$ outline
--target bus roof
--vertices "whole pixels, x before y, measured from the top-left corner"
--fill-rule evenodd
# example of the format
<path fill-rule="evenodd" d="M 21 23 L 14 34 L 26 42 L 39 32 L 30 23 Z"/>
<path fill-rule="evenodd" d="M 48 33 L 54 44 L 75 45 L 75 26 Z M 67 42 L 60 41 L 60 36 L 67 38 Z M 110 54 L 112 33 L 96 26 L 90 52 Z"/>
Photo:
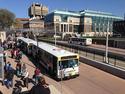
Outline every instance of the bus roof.
<path fill-rule="evenodd" d="M 51 45 L 43 42 L 39 42 L 39 48 L 43 49 L 49 53 L 57 57 L 61 57 L 70 56 L 78 55 L 78 54 L 68 51 L 58 47 L 54 46 Z"/>
<path fill-rule="evenodd" d="M 32 43 L 33 44 L 35 45 L 36 43 L 37 42 L 31 39 L 22 37 L 18 37 L 17 39 L 19 40 L 19 39 L 23 41 L 28 44 L 28 45 Z"/>
<path fill-rule="evenodd" d="M 78 54 L 68 51 L 58 47 L 54 46 L 51 45 L 44 42 L 38 42 L 38 46 L 39 48 L 44 50 L 49 53 L 57 57 L 61 57 L 70 56 L 78 55 Z M 37 42 L 31 39 L 22 37 L 18 37 L 17 39 L 21 39 L 23 41 L 28 44 L 32 43 L 33 45 L 37 46 Z"/>

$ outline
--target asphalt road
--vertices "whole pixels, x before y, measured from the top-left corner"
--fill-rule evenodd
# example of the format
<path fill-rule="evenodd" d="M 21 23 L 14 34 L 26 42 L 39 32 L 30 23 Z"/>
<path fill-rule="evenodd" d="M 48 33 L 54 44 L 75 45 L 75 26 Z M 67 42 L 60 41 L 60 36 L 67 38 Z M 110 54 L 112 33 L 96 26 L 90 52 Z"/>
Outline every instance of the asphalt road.
<path fill-rule="evenodd" d="M 108 47 L 108 50 L 111 52 L 123 55 L 125 55 L 125 49 L 116 48 L 110 47 Z M 105 51 L 105 46 L 103 45 L 97 45 L 93 44 L 87 47 L 92 48 L 99 49 Z"/>
<path fill-rule="evenodd" d="M 74 94 L 125 94 L 125 88 L 124 90 L 125 84 L 125 80 L 122 79 L 107 73 L 95 68 L 85 64 L 81 63 L 80 66 L 80 76 L 73 79 L 63 81 L 63 85 L 66 86 L 74 92 Z"/>

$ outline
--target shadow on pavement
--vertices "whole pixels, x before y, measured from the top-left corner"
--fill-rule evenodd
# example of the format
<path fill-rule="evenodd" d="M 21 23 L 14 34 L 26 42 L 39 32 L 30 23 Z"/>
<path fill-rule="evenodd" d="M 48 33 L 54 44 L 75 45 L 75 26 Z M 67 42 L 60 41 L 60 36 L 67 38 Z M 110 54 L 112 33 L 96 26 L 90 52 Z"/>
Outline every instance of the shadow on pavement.
<path fill-rule="evenodd" d="M 16 86 L 14 87 L 19 86 L 23 87 L 23 85 L 21 81 L 19 80 L 14 80 L 16 81 L 15 85 Z"/>
<path fill-rule="evenodd" d="M 27 56 L 30 62 L 31 61 L 35 66 L 35 67 L 27 63 L 26 64 L 34 68 L 36 67 L 40 69 L 42 74 L 47 76 L 53 78 L 45 68 L 39 63 L 38 64 L 38 60 L 24 53 L 23 54 Z"/>

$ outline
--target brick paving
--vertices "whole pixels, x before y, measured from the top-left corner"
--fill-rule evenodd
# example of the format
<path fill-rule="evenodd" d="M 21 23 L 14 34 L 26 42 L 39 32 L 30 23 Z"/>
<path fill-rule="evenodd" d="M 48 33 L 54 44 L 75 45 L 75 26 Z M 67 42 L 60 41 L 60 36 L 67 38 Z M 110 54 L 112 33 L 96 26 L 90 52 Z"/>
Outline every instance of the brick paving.
<path fill-rule="evenodd" d="M 60 82 L 58 82 L 46 76 L 45 77 L 46 81 L 49 85 L 51 89 L 51 94 L 60 94 L 60 92 L 59 92 L 61 89 L 61 87 Z M 29 78 L 33 78 L 32 77 L 34 73 L 35 67 L 33 63 L 31 62 L 27 56 L 23 54 L 23 56 L 21 62 L 24 62 L 25 63 L 29 73 Z M 12 94 L 12 91 L 16 82 L 17 81 L 21 81 L 19 77 L 18 79 L 18 77 L 14 75 L 14 81 L 13 79 L 14 85 L 13 83 L 13 88 L 9 88 L 9 89 L 4 85 L 3 87 L 1 82 L 0 86 L 0 90 L 1 90 L 3 94 Z M 10 58 L 10 51 L 6 51 L 7 53 L 7 63 L 9 61 L 14 69 L 16 68 L 16 64 L 15 59 Z M 75 94 L 71 91 L 73 90 L 68 89 L 68 87 L 64 86 L 62 86 L 62 88 L 63 93 L 61 94 Z M 29 84 L 28 90 L 30 90 L 33 85 L 34 84 L 30 83 Z"/>

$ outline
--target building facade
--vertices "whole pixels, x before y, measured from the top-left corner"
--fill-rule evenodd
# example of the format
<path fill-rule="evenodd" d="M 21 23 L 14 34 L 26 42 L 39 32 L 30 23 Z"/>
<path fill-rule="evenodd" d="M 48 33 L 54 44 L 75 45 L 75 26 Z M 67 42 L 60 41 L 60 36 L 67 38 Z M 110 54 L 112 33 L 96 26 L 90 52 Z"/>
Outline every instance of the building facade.
<path fill-rule="evenodd" d="M 114 31 L 116 36 L 119 35 L 123 37 L 125 37 L 125 20 L 121 21 L 114 21 L 113 24 L 113 31 Z"/>
<path fill-rule="evenodd" d="M 37 30 L 45 29 L 44 28 L 44 21 L 42 20 L 37 19 L 33 19 L 23 25 L 24 29 Z"/>
<path fill-rule="evenodd" d="M 23 25 L 29 21 L 29 18 L 18 18 L 14 19 L 16 20 L 16 25 L 13 27 L 16 29 L 23 29 L 24 28 Z"/>
<path fill-rule="evenodd" d="M 44 17 L 48 12 L 48 7 L 45 6 L 38 3 L 34 3 L 29 7 L 28 12 L 28 14 L 30 18 L 41 19 L 45 18 Z"/>
<path fill-rule="evenodd" d="M 84 34 L 88 36 L 105 36 L 107 31 L 107 27 L 109 29 L 108 31 L 110 32 L 107 32 L 111 35 L 112 35 L 113 29 L 113 23 L 114 21 L 118 21 L 124 19 L 121 17 L 115 16 L 110 13 L 101 12 L 97 11 L 85 10 L 77 12 L 73 11 L 66 11 L 56 10 L 50 13 L 45 16 L 45 27 L 46 29 L 55 31 L 56 30 L 57 32 L 68 33 L 80 33 Z"/>

